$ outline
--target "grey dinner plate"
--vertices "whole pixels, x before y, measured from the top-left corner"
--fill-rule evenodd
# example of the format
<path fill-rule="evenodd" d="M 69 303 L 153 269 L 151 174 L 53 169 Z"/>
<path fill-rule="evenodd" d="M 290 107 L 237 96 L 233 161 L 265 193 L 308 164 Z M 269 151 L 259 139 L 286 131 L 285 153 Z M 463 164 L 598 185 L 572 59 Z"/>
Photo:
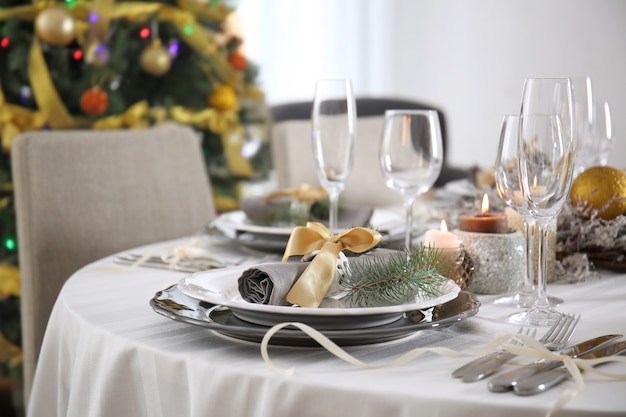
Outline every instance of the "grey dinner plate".
<path fill-rule="evenodd" d="M 398 320 L 383 325 L 364 328 L 335 330 L 320 330 L 324 335 L 340 346 L 351 346 L 381 343 L 401 339 L 421 330 L 445 327 L 473 316 L 478 312 L 480 304 L 475 295 L 462 290 L 456 298 L 448 302 L 428 309 L 411 311 L 403 314 Z M 205 327 L 225 336 L 245 341 L 260 343 L 269 328 L 239 319 L 227 308 L 201 301 L 183 294 L 175 284 L 159 292 L 150 300 L 150 304 L 155 312 L 176 321 Z M 293 328 L 285 328 L 278 331 L 269 342 L 273 345 L 292 346 L 319 346 L 314 340 L 300 330 Z"/>

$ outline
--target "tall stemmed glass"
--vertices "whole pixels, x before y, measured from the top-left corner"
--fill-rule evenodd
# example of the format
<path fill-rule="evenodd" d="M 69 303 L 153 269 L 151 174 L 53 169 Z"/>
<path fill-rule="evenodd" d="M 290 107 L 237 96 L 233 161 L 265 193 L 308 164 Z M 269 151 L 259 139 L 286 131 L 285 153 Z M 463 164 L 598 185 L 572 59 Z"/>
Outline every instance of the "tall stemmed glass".
<path fill-rule="evenodd" d="M 593 95 L 592 80 L 590 76 L 575 76 L 570 78 L 572 84 L 573 100 L 574 134 L 577 151 L 574 170 L 575 176 L 594 164 L 595 146 L 592 129 L 593 117 Z"/>
<path fill-rule="evenodd" d="M 349 79 L 319 79 L 316 83 L 312 112 L 312 136 L 313 152 L 319 180 L 328 193 L 330 202 L 329 217 L 329 230 L 337 230 L 339 196 L 345 187 L 345 182 L 351 170 L 353 162 L 354 146 L 356 135 L 356 106 L 351 83 Z"/>
<path fill-rule="evenodd" d="M 547 274 L 547 250 L 549 239 L 549 225 L 554 220 L 566 201 L 572 181 L 575 153 L 574 122 L 572 100 L 572 87 L 569 79 L 526 79 L 523 91 L 518 146 L 520 185 L 526 208 L 537 224 L 540 237 L 538 247 L 537 266 L 537 299 L 531 308 L 519 314 L 510 316 L 510 320 L 519 324 L 545 326 L 553 324 L 562 314 L 550 306 L 546 292 Z"/>
<path fill-rule="evenodd" d="M 611 118 L 611 112 L 609 103 L 605 101 L 603 102 L 596 102 L 593 106 L 592 133 L 594 140 L 595 148 L 593 153 L 594 155 L 594 159 L 591 165 L 607 165 L 610 153 L 615 145 L 615 140 Z"/>
<path fill-rule="evenodd" d="M 496 159 L 494 166 L 496 189 L 499 195 L 506 204 L 522 216 L 524 220 L 524 229 L 527 245 L 527 273 L 522 288 L 512 294 L 508 294 L 495 300 L 494 304 L 513 306 L 519 308 L 530 308 L 536 300 L 536 290 L 534 282 L 535 254 L 535 244 L 537 236 L 536 223 L 525 205 L 520 184 L 518 157 L 518 140 L 521 116 L 510 114 L 504 116 L 502 121 L 499 144 Z M 551 305 L 557 305 L 563 300 L 553 297 L 548 297 Z M 526 116 L 530 118 L 534 116 Z"/>
<path fill-rule="evenodd" d="M 410 248 L 412 240 L 414 204 L 418 196 L 424 193 L 434 184 L 441 172 L 443 161 L 443 147 L 441 129 L 437 111 L 431 110 L 386 110 L 379 155 L 380 165 L 388 187 L 399 192 L 403 196 L 405 212 L 405 247 Z"/>

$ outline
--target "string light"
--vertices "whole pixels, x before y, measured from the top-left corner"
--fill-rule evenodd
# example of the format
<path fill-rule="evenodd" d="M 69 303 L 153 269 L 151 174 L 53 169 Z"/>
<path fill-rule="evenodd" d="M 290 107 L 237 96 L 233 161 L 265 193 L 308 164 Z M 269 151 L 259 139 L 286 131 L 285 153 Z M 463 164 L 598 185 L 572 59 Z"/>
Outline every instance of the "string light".
<path fill-rule="evenodd" d="M 2 48 L 6 48 L 8 47 L 10 43 L 10 39 L 7 37 L 3 37 L 0 41 L 0 45 Z"/>
<path fill-rule="evenodd" d="M 140 38 L 144 39 L 148 39 L 150 37 L 151 33 L 151 32 L 150 28 L 145 27 L 141 29 L 139 33 Z"/>
<path fill-rule="evenodd" d="M 168 48 L 170 55 L 175 56 L 178 54 L 179 48 L 180 46 L 178 42 L 178 41 L 173 40 L 175 41 L 171 41 Z"/>
<path fill-rule="evenodd" d="M 74 60 L 78 61 L 82 59 L 84 55 L 82 50 L 78 49 L 73 52 L 73 56 Z"/>
<path fill-rule="evenodd" d="M 16 243 L 15 239 L 11 238 L 6 238 L 4 244 L 7 249 L 12 251 L 16 249 Z"/>
<path fill-rule="evenodd" d="M 193 32 L 193 26 L 190 24 L 186 24 L 183 30 L 183 31 L 185 35 L 190 36 Z"/>

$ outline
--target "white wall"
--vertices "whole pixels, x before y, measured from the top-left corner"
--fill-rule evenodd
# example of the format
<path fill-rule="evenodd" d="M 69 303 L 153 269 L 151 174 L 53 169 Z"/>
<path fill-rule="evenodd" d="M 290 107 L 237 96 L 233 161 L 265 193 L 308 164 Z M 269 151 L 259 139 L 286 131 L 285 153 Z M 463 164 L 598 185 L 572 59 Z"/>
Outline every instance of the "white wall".
<path fill-rule="evenodd" d="M 626 169 L 626 0 L 431 0 L 243 0 L 238 8 L 243 27 L 246 50 L 250 59 L 260 66 L 260 83 L 270 105 L 295 100 L 311 100 L 315 78 L 332 76 L 351 77 L 358 94 L 366 96 L 398 96 L 431 102 L 445 110 L 448 124 L 449 158 L 454 165 L 490 167 L 495 156 L 501 118 L 506 113 L 518 111 L 523 80 L 527 77 L 591 75 L 593 82 L 595 99 L 610 101 L 618 144 L 609 161 L 611 165 Z"/>

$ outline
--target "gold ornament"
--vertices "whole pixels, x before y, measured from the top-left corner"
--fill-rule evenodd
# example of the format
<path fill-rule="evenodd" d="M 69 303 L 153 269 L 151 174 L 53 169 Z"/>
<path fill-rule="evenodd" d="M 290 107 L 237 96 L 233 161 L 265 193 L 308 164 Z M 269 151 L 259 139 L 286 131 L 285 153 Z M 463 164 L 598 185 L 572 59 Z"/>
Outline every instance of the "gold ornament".
<path fill-rule="evenodd" d="M 167 49 L 161 46 L 160 40 L 155 40 L 147 49 L 142 52 L 140 59 L 141 68 L 148 73 L 155 76 L 161 76 L 167 73 L 171 67 L 172 62 L 171 57 Z"/>
<path fill-rule="evenodd" d="M 61 6 L 51 6 L 41 11 L 37 16 L 35 22 L 35 31 L 39 39 L 50 45 L 59 47 L 68 45 L 75 39 L 76 33 L 76 26 L 74 18 L 70 12 Z"/>
<path fill-rule="evenodd" d="M 231 86 L 223 84 L 216 87 L 211 95 L 208 99 L 209 107 L 222 111 L 236 110 L 239 106 L 239 104 L 235 90 Z"/>
<path fill-rule="evenodd" d="M 570 192 L 570 202 L 574 207 L 581 202 L 585 204 L 585 208 L 591 208 L 598 211 L 598 217 L 609 220 L 626 213 L 626 173 L 619 169 L 607 166 L 595 166 L 587 169 L 577 176 L 572 184 Z"/>

